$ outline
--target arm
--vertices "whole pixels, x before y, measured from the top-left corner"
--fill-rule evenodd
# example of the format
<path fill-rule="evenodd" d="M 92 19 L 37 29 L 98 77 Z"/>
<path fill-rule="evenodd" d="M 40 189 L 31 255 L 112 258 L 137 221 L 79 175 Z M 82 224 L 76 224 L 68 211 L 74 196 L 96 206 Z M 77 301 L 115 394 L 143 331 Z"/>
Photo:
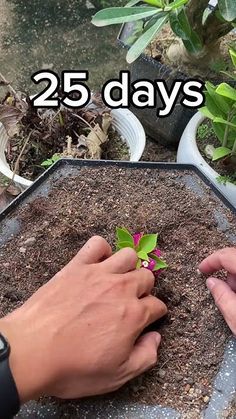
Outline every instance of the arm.
<path fill-rule="evenodd" d="M 133 249 L 124 249 L 113 255 L 107 242 L 100 237 L 91 238 L 71 262 L 50 281 L 36 292 L 24 305 L 4 318 L 0 319 L 0 331 L 8 340 L 11 346 L 10 365 L 22 403 L 42 395 L 55 396 L 61 398 L 75 398 L 106 393 L 117 389 L 129 380 L 155 365 L 157 361 L 157 351 L 161 338 L 158 333 L 148 333 L 139 337 L 145 327 L 166 314 L 166 306 L 158 299 L 150 295 L 154 282 L 153 273 L 144 269 L 136 270 L 137 256 Z"/>
<path fill-rule="evenodd" d="M 216 304 L 219 309 L 224 317 L 227 323 L 234 335 L 236 335 L 236 248 L 226 248 L 216 252 L 207 258 L 200 264 L 199 268 L 201 272 L 205 274 L 210 275 L 220 270 L 224 269 L 227 273 L 227 278 L 226 282 L 223 281 L 214 277 L 209 277 L 207 281 L 207 285 L 213 296 Z"/>

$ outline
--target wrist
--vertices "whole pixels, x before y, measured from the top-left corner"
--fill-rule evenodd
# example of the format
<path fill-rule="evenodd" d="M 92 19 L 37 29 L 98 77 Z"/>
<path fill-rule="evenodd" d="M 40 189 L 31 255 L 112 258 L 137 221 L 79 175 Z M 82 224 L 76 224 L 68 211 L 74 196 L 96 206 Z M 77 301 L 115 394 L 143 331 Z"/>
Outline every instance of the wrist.
<path fill-rule="evenodd" d="M 35 355 L 36 351 L 31 350 L 32 341 L 33 337 L 28 336 L 22 326 L 14 316 L 15 315 L 10 315 L 0 320 L 0 333 L 6 338 L 10 345 L 9 366 L 15 382 L 21 404 L 22 404 L 30 400 L 39 398 L 43 393 L 44 381 L 42 371 L 40 371 L 43 367 L 39 365 Z"/>

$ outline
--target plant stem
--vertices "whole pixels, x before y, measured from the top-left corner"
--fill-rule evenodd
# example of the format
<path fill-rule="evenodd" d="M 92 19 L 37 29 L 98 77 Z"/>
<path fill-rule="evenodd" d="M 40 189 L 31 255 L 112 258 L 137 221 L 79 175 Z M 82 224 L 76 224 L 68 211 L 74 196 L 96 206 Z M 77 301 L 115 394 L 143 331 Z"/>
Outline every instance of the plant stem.
<path fill-rule="evenodd" d="M 224 137 L 222 145 L 223 147 L 227 147 L 228 138 L 229 130 L 229 125 L 226 125 L 225 131 L 224 133 Z M 231 117 L 231 113 L 229 113 L 227 118 L 227 122 L 230 122 Z"/>
<path fill-rule="evenodd" d="M 236 141 L 235 139 L 234 145 L 232 149 L 232 154 L 236 155 Z"/>

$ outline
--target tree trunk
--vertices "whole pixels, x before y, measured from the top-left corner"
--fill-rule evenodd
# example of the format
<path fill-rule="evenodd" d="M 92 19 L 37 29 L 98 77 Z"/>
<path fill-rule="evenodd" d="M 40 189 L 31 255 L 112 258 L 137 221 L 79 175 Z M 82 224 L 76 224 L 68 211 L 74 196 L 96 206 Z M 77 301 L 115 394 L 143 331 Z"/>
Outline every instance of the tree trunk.
<path fill-rule="evenodd" d="M 217 18 L 215 13 L 211 14 L 204 25 L 202 23 L 202 19 L 204 11 L 208 7 L 209 0 L 190 0 L 186 7 L 186 11 L 190 24 L 192 28 L 199 36 L 202 41 L 204 46 L 210 45 L 215 42 L 217 42 L 220 38 L 224 36 L 231 31 L 233 27 L 232 23 L 226 22 L 221 21 Z"/>

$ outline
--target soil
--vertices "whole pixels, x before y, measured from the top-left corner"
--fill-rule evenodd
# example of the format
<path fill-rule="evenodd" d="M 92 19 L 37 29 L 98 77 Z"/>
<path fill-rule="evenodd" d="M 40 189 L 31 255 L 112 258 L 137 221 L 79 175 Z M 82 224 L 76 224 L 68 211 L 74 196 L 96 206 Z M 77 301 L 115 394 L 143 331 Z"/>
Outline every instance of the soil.
<path fill-rule="evenodd" d="M 158 279 L 153 293 L 162 299 L 168 304 L 169 314 L 165 319 L 151 327 L 161 332 L 163 337 L 158 366 L 150 372 L 135 380 L 111 397 L 125 400 L 172 407 L 184 413 L 186 418 L 201 418 L 200 412 L 207 404 L 211 394 L 212 382 L 219 368 L 230 332 L 216 308 L 205 286 L 205 278 L 197 272 L 197 266 L 204 257 L 219 248 L 233 245 L 218 228 L 214 215 L 215 206 L 222 209 L 228 218 L 231 232 L 236 231 L 235 217 L 207 188 L 204 196 L 200 198 L 185 185 L 187 173 L 183 173 L 135 169 L 131 170 L 117 167 L 106 167 L 102 168 L 82 168 L 77 176 L 72 175 L 69 179 L 55 180 L 48 197 L 37 198 L 11 214 L 11 218 L 17 215 L 21 222 L 21 230 L 0 249 L 0 315 L 4 315 L 21 305 L 30 295 L 46 282 L 72 258 L 89 237 L 95 234 L 103 235 L 114 247 L 116 226 L 124 226 L 132 232 L 159 233 L 159 246 L 169 267 Z M 76 403 L 58 405 L 57 418 L 65 417 Z M 203 186 L 202 182 L 196 177 L 198 187 Z"/>
<path fill-rule="evenodd" d="M 229 80 L 229 77 L 222 74 L 222 71 L 226 71 L 233 72 L 233 66 L 228 51 L 230 46 L 236 42 L 236 34 L 232 32 L 226 35 L 221 41 L 218 59 L 214 58 L 213 62 L 208 64 L 206 67 L 201 67 L 200 62 L 198 66 L 185 63 L 177 62 L 176 60 L 172 61 L 168 58 L 167 53 L 170 46 L 178 41 L 178 38 L 173 33 L 169 25 L 165 25 L 161 32 L 158 34 L 157 38 L 154 38 L 147 50 L 147 53 L 163 64 L 172 69 L 171 77 L 175 78 L 175 74 L 181 73 L 186 76 L 203 80 L 208 80 L 214 82 L 219 82 L 219 80 Z"/>
<path fill-rule="evenodd" d="M 206 146 L 211 145 L 215 147 L 219 147 L 220 145 L 219 141 L 216 136 L 212 128 L 211 122 L 209 120 L 205 120 L 198 128 L 197 137 L 197 144 L 200 152 L 202 156 L 213 169 L 218 173 L 219 173 L 219 177 L 218 181 L 225 183 L 230 180 L 232 183 L 236 184 L 236 157 L 227 157 L 223 159 L 216 161 L 212 161 L 212 159 L 208 158 L 205 151 Z M 204 128 L 205 133 L 204 135 L 200 135 L 201 128 Z"/>

